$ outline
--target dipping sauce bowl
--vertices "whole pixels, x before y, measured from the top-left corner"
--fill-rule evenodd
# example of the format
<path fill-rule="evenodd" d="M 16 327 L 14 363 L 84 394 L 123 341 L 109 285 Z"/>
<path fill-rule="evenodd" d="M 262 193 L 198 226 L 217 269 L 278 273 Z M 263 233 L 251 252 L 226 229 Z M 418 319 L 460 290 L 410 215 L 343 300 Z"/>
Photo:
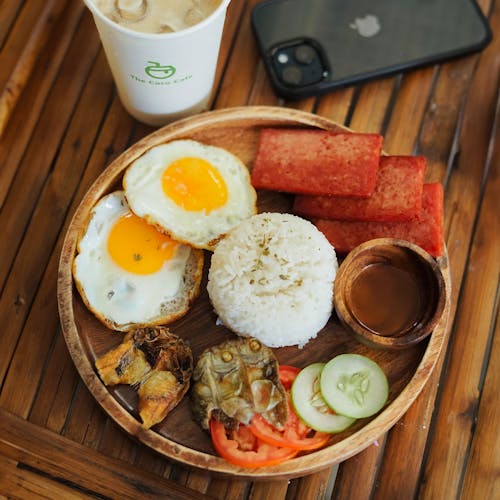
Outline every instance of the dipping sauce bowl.
<path fill-rule="evenodd" d="M 370 346 L 391 349 L 399 349 L 409 347 L 421 341 L 431 333 L 438 323 L 444 311 L 446 290 L 443 275 L 435 259 L 418 246 L 404 240 L 381 238 L 368 241 L 358 246 L 350 252 L 340 266 L 334 284 L 334 307 L 342 324 L 355 335 L 358 340 Z"/>

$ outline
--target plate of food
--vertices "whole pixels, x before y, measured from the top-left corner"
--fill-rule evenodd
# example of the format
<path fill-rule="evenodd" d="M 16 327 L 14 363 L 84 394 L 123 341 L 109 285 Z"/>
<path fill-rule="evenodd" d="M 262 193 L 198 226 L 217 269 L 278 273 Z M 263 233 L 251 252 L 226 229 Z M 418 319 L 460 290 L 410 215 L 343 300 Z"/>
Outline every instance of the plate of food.
<path fill-rule="evenodd" d="M 217 473 L 256 480 L 299 477 L 328 467 L 361 452 L 398 421 L 426 384 L 445 341 L 450 297 L 449 273 L 442 231 L 442 187 L 424 183 L 425 158 L 385 155 L 381 135 L 355 132 L 319 116 L 292 109 L 258 106 L 209 112 L 165 126 L 131 146 L 106 168 L 85 194 L 69 226 L 61 254 L 58 283 L 58 304 L 63 333 L 77 371 L 99 404 L 127 433 L 172 461 Z M 438 277 L 430 318 L 413 307 L 416 295 L 408 297 L 406 309 L 390 302 L 370 308 L 367 328 L 385 340 L 379 346 L 354 335 L 343 309 L 336 310 L 336 276 L 355 276 L 342 270 L 344 262 L 360 261 L 351 257 L 373 241 L 384 248 L 370 264 L 387 264 L 387 254 L 399 260 L 414 249 Z M 400 300 L 396 273 L 392 284 L 381 279 L 375 295 Z M 400 343 L 401 338 L 425 322 L 432 325 L 416 341 Z M 413 280 L 429 288 L 430 280 Z M 338 284 L 337 291 L 356 288 Z M 428 272 L 417 266 L 416 276 Z M 399 309 L 409 311 L 402 320 Z"/>

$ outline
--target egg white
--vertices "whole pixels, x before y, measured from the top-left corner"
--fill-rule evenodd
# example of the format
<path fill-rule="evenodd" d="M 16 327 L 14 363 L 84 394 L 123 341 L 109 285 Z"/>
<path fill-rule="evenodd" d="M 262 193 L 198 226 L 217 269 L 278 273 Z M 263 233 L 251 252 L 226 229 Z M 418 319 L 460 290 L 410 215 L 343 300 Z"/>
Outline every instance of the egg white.
<path fill-rule="evenodd" d="M 160 271 L 149 274 L 135 274 L 124 269 L 114 262 L 107 249 L 108 236 L 114 224 L 121 216 L 130 212 L 123 191 L 116 191 L 102 198 L 92 209 L 88 225 L 78 245 L 78 253 L 73 262 L 73 273 L 76 285 L 87 307 L 102 321 L 109 327 L 119 330 L 127 330 L 134 326 L 156 324 L 161 323 L 164 315 L 165 304 L 174 299 L 180 288 L 191 249 L 188 245 L 178 244 L 172 259 L 165 261 Z"/>
<path fill-rule="evenodd" d="M 127 200 L 133 212 L 172 236 L 176 240 L 187 243 L 197 248 L 212 250 L 217 242 L 231 229 L 247 218 L 256 213 L 256 192 L 251 184 L 248 169 L 235 155 L 221 148 L 204 144 L 191 140 L 177 140 L 153 148 L 133 162 L 125 172 L 123 184 Z M 162 176 L 165 169 L 173 162 L 184 157 L 202 158 L 216 168 L 226 184 L 228 192 L 227 202 L 222 206 L 207 213 L 205 210 L 189 211 L 182 208 L 166 195 L 162 187 Z"/>

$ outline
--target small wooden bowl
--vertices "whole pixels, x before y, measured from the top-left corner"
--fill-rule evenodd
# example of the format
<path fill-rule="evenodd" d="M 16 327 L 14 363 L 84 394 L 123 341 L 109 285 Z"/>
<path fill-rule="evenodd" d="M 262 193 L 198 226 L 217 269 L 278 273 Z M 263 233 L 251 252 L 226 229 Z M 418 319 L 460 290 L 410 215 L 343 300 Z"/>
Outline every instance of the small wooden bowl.
<path fill-rule="evenodd" d="M 404 240 L 381 238 L 368 241 L 360 245 L 350 252 L 339 268 L 335 282 L 334 299 L 335 309 L 340 320 L 348 330 L 352 332 L 358 340 L 371 347 L 390 349 L 400 349 L 409 347 L 423 340 L 434 330 L 444 311 L 446 300 L 446 290 L 444 278 L 436 261 L 420 247 Z"/>

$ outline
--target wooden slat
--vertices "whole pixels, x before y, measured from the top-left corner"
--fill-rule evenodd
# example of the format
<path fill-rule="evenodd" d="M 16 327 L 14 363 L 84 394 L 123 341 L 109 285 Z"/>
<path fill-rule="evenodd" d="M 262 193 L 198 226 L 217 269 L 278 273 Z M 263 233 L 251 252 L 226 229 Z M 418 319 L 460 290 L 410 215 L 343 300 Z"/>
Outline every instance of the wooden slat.
<path fill-rule="evenodd" d="M 128 462 L 133 463 L 135 458 L 135 454 L 137 449 L 137 443 L 132 440 L 132 438 L 125 434 L 113 421 L 106 419 L 106 421 L 101 438 L 99 442 L 98 451 L 106 455 Z"/>
<path fill-rule="evenodd" d="M 435 69 L 431 67 L 408 73 L 403 76 L 401 85 L 398 90 L 397 97 L 388 127 L 385 133 L 384 144 L 385 151 L 390 154 L 413 154 L 416 146 L 416 140 L 418 136 L 421 120 L 427 105 L 432 86 Z"/>
<path fill-rule="evenodd" d="M 13 110 L 31 74 L 36 61 L 48 38 L 55 22 L 63 10 L 65 6 L 64 2 L 57 0 L 47 0 L 44 5 L 43 9 L 30 29 L 29 36 L 17 61 L 0 95 L 0 138 L 4 132 Z"/>
<path fill-rule="evenodd" d="M 383 453 L 383 446 L 385 443 L 386 435 L 379 437 L 379 440 L 361 453 L 353 457 L 342 464 L 339 469 L 334 486 L 332 498 L 339 499 L 349 498 L 366 499 L 370 498 L 375 486 L 379 466 Z"/>
<path fill-rule="evenodd" d="M 288 485 L 288 481 L 284 480 L 280 481 L 266 482 L 253 482 L 251 488 L 250 495 L 249 495 L 252 500 L 272 500 L 285 499 Z"/>
<path fill-rule="evenodd" d="M 84 385 L 81 382 L 75 392 L 74 402 L 71 408 L 71 412 L 66 422 L 62 435 L 74 441 L 85 445 L 93 449 L 97 450 L 107 421 L 105 414 Z"/>
<path fill-rule="evenodd" d="M 214 108 L 219 109 L 229 107 L 245 105 L 250 95 L 255 73 L 259 60 L 258 52 L 253 35 L 251 31 L 250 20 L 251 7 L 259 2 L 256 0 L 250 0 L 246 3 L 236 39 L 234 40 L 232 49 L 234 54 L 242 54 L 243 59 L 237 56 L 231 58 L 226 68 L 223 81 L 218 94 L 214 103 Z"/>
<path fill-rule="evenodd" d="M 12 414 L 0 409 L 0 450 L 1 454 L 30 466 L 51 476 L 59 478 L 101 495 L 124 498 L 159 498 L 192 499 L 194 494 L 198 498 L 206 498 L 206 496 L 172 482 L 144 472 L 139 472 L 133 465 L 94 452 L 87 447 L 73 442 L 49 431 L 37 427 Z"/>
<path fill-rule="evenodd" d="M 10 32 L 17 16 L 23 4 L 23 0 L 15 0 L 8 2 L 4 2 L 1 4 L 0 15 L 0 51 L 5 51 L 4 43 L 6 38 Z"/>
<path fill-rule="evenodd" d="M 316 104 L 317 98 L 315 97 L 308 97 L 292 101 L 285 101 L 285 106 L 294 109 L 302 110 L 303 111 L 313 113 Z"/>
<path fill-rule="evenodd" d="M 287 498 L 297 498 L 303 500 L 316 500 L 329 498 L 331 491 L 329 491 L 335 480 L 335 478 L 338 466 L 334 466 L 316 473 L 290 481 L 287 490 Z"/>
<path fill-rule="evenodd" d="M 476 297 L 484 297 L 488 294 L 482 289 L 486 276 L 500 275 L 500 246 L 492 241 L 491 235 L 500 233 L 498 213 L 498 201 L 500 197 L 500 94 L 497 103 L 495 127 L 491 145 L 490 169 L 476 235 L 477 244 L 472 248 L 469 275 L 474 274 L 464 292 L 473 297 L 472 304 L 477 308 L 482 307 L 482 311 L 460 310 L 459 329 L 463 322 L 463 330 L 469 326 L 474 327 L 466 314 L 471 313 L 472 319 L 477 319 L 489 310 L 493 311 L 490 317 L 482 319 L 485 329 L 489 319 L 491 326 L 492 345 L 489 355 L 485 357 L 484 367 L 485 377 L 480 379 L 479 388 L 481 392 L 472 441 L 467 463 L 462 493 L 463 499 L 482 498 L 500 498 L 500 435 L 498 431 L 500 427 L 500 409 L 498 391 L 500 383 L 500 318 L 498 298 L 494 290 L 490 290 L 491 295 L 487 297 L 487 303 L 475 300 Z M 487 248 L 483 247 L 482 242 L 486 242 Z M 480 272 L 473 272 L 476 268 Z"/>
<path fill-rule="evenodd" d="M 200 470 L 196 470 L 180 466 L 177 466 L 176 481 L 177 482 L 186 486 L 192 489 L 203 493 L 207 492 L 209 486 L 211 481 L 211 475 L 206 471 Z"/>
<path fill-rule="evenodd" d="M 237 479 L 233 480 L 224 479 L 217 477 L 213 477 L 208 489 L 207 494 L 213 495 L 215 497 L 221 499 L 244 499 L 248 498 L 248 492 L 250 488 L 250 484 L 249 482 Z"/>
<path fill-rule="evenodd" d="M 60 432 L 64 427 L 68 414 L 68 410 L 75 393 L 79 381 L 79 377 L 74 368 L 74 365 L 69 355 L 63 335 L 59 334 L 56 339 L 52 350 L 47 357 L 47 367 L 42 376 L 39 385 L 36 399 L 34 401 L 29 414 L 29 420 L 33 423 L 49 429 L 55 432 Z M 57 362 L 49 362 L 52 360 L 57 360 Z"/>
<path fill-rule="evenodd" d="M 348 88 L 336 91 L 325 95 L 318 99 L 318 103 L 316 111 L 317 114 L 341 124 L 344 124 L 347 118 L 354 94 L 354 87 L 348 87 Z"/>
<path fill-rule="evenodd" d="M 0 15 L 0 63 L 5 70 L 0 75 L 0 92 L 2 91 L 23 51 L 30 37 L 32 28 L 43 11 L 45 2 L 40 2 L 30 6 L 26 6 L 25 2 L 17 0 L 4 5 L 6 2 L 1 2 Z"/>
<path fill-rule="evenodd" d="M 16 113 L 12 116 L 0 142 L 0 163 L 2 167 L 0 171 L 0 208 L 3 205 L 13 178 L 39 119 L 41 111 L 60 68 L 61 62 L 70 44 L 83 10 L 83 2 L 70 2 L 54 28 L 51 39 L 46 44 L 46 50 L 41 53 L 37 64 L 33 71 L 32 77 L 24 90 L 22 98 L 17 104 Z"/>
<path fill-rule="evenodd" d="M 88 22 L 83 24 L 72 42 L 72 46 L 66 55 L 63 70 L 68 77 L 58 79 L 53 87 L 39 122 L 36 135 L 32 137 L 23 160 L 17 168 L 17 174 L 0 213 L 0 218 L 6 238 L 0 241 L 0 251 L 4 259 L 0 268 L 0 286 L 4 284 L 6 276 L 26 227 L 30 219 L 44 182 L 58 151 L 59 143 L 74 112 L 74 106 L 83 88 L 86 77 L 92 66 L 99 46 L 88 42 L 88 36 L 94 27 Z M 0 360 L 0 380 L 4 377 L 5 366 Z M 87 49 L 82 53 L 82 45 Z M 27 178 L 31 182 L 24 182 Z M 11 158 L 7 157 L 7 163 Z"/>
<path fill-rule="evenodd" d="M 475 431 L 462 490 L 462 498 L 466 500 L 478 498 L 495 499 L 500 497 L 500 477 L 498 473 L 500 469 L 500 442 L 498 430 L 500 426 L 500 407 L 498 403 L 498 389 L 500 382 L 500 318 L 497 314 L 496 321 L 496 328 L 494 332 L 494 339 L 490 357 L 485 385 L 482 392 Z"/>
<path fill-rule="evenodd" d="M 426 182 L 444 181 L 447 167 L 450 161 L 454 161 L 454 154 L 458 152 L 454 150 L 455 133 L 459 133 L 458 128 L 462 109 L 472 74 L 477 63 L 477 56 L 474 55 L 444 64 L 440 69 L 430 102 L 423 119 L 416 153 L 425 156 L 427 160 Z"/>
<path fill-rule="evenodd" d="M 63 484 L 53 479 L 43 476 L 25 468 L 18 468 L 16 462 L 5 459 L 3 456 L 0 456 L 0 499 L 16 498 L 23 499 L 33 498 L 50 500 L 56 498 L 62 498 L 70 500 L 77 499 L 96 498 L 88 495 L 81 489 L 77 490 L 69 486 Z"/>
<path fill-rule="evenodd" d="M 167 461 L 162 459 L 158 454 L 146 447 L 142 446 L 138 451 L 134 461 L 134 465 L 140 469 L 145 470 L 158 475 L 162 477 L 168 477 L 166 471 Z"/>
<path fill-rule="evenodd" d="M 213 107 L 213 103 L 219 92 L 219 87 L 221 83 L 222 79 L 225 75 L 226 67 L 232 54 L 234 41 L 238 34 L 238 30 L 245 6 L 245 0 L 232 0 L 228 6 L 219 55 L 215 78 L 214 87 L 212 91 L 211 108 Z"/>
<path fill-rule="evenodd" d="M 425 471 L 425 481 L 421 495 L 432 494 L 438 495 L 443 492 L 445 485 L 448 492 L 459 493 L 461 486 L 463 473 L 469 452 L 470 438 L 474 428 L 479 399 L 478 389 L 483 375 L 483 360 L 488 352 L 497 299 L 497 283 L 493 280 L 487 280 L 488 276 L 498 276 L 500 271 L 500 249 L 497 242 L 489 236 L 499 232 L 498 209 L 498 150 L 492 158 L 496 163 L 491 163 L 490 180 L 483 204 L 475 237 L 476 243 L 472 248 L 464 286 L 460 297 L 465 305 L 457 311 L 457 318 L 447 371 L 431 448 Z M 493 64 L 495 45 L 484 54 L 471 90 L 469 105 L 485 113 L 485 130 L 472 132 L 477 125 L 471 120 L 464 123 L 462 155 L 459 166 L 475 171 L 470 161 L 480 165 L 486 164 L 488 145 L 483 139 L 491 137 L 491 145 L 498 139 L 498 127 L 492 137 L 487 127 L 493 128 L 493 115 L 498 88 L 494 83 L 500 77 L 500 64 Z M 476 147 L 481 133 L 481 148 Z M 476 175 L 480 181 L 482 172 L 478 171 Z M 481 87 L 481 93 L 473 92 Z M 450 443 L 445 448 L 443 442 Z"/>
<path fill-rule="evenodd" d="M 389 78 L 369 83 L 362 87 L 351 119 L 349 125 L 353 130 L 368 133 L 384 133 L 383 128 L 386 115 L 390 110 L 391 99 L 396 82 L 396 78 Z"/>

